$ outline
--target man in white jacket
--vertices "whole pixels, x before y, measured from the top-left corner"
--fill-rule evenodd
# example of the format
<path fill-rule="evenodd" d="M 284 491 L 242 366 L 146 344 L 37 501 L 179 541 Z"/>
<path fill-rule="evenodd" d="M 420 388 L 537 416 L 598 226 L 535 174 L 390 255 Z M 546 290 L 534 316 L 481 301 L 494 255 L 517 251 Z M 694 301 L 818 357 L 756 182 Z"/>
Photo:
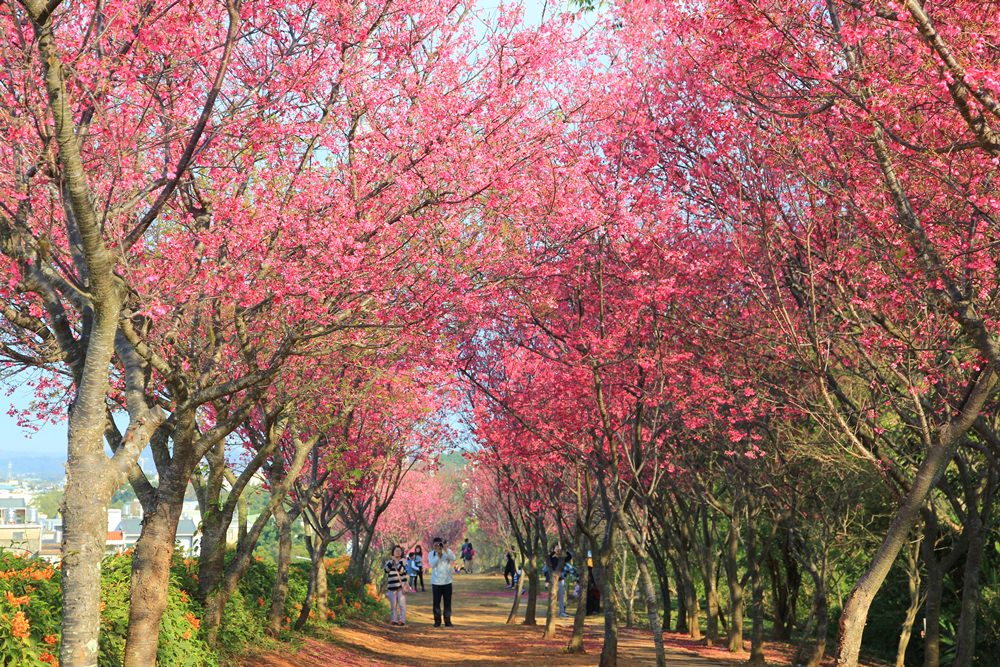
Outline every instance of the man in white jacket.
<path fill-rule="evenodd" d="M 443 599 L 443 615 L 445 627 L 452 627 L 451 610 L 454 554 L 450 549 L 446 549 L 446 543 L 442 538 L 436 537 L 432 542 L 432 549 L 428 557 L 429 564 L 431 569 L 431 578 L 433 602 L 434 626 L 440 627 L 442 619 L 442 613 L 441 604 Z"/>

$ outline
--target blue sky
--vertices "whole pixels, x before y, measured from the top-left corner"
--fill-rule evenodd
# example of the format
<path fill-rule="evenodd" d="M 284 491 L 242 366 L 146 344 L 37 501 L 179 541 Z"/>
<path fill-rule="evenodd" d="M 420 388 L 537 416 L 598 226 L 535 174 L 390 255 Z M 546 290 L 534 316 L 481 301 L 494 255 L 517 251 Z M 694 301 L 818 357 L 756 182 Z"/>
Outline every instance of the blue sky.
<path fill-rule="evenodd" d="M 23 409 L 30 405 L 32 393 L 21 388 L 16 388 L 11 396 L 7 397 L 5 391 L 0 390 L 0 436 L 0 462 L 5 468 L 4 455 L 10 455 L 65 456 L 66 442 L 66 427 L 65 422 L 58 424 L 45 424 L 37 431 L 18 426 L 16 419 L 8 415 L 8 410 L 12 405 L 18 409 Z M 2 388 L 7 389 L 11 385 L 7 385 Z"/>

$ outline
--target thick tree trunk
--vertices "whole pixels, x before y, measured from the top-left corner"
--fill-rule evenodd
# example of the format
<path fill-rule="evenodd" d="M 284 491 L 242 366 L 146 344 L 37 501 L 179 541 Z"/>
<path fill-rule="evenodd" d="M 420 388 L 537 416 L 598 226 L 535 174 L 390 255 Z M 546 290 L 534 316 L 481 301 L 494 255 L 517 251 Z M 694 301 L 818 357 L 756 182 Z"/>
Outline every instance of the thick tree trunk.
<path fill-rule="evenodd" d="M 747 664 L 751 667 L 763 667 L 766 663 L 763 647 L 764 639 L 764 583 L 760 565 L 761 557 L 758 545 L 759 538 L 752 517 L 748 523 L 746 558 L 750 576 L 751 590 L 751 654 Z"/>
<path fill-rule="evenodd" d="M 806 568 L 812 579 L 814 584 L 813 607 L 811 616 L 814 620 L 815 626 L 812 638 L 806 635 L 798 649 L 795 664 L 807 667 L 819 667 L 825 655 L 827 638 L 828 622 L 828 604 L 825 583 L 820 569 L 814 563 L 807 563 Z"/>
<path fill-rule="evenodd" d="M 709 507 L 703 506 L 701 510 L 701 532 L 698 549 L 699 563 L 704 587 L 706 606 L 706 626 L 705 645 L 714 646 L 718 643 L 719 635 L 719 601 L 717 588 L 716 575 L 718 555 L 715 544 L 713 521 L 711 525 L 708 517 Z"/>
<path fill-rule="evenodd" d="M 537 625 L 537 600 L 540 586 L 539 579 L 539 573 L 533 557 L 529 556 L 527 577 L 529 582 L 528 589 L 528 596 L 523 624 L 526 625 Z"/>
<path fill-rule="evenodd" d="M 927 583 L 926 596 L 924 607 L 924 667 L 940 667 L 940 616 L 943 588 L 943 569 L 935 552 L 935 546 L 938 536 L 936 518 L 929 516 L 925 522 L 925 535 L 922 547 L 922 555 Z"/>
<path fill-rule="evenodd" d="M 675 573 L 676 590 L 678 605 L 676 624 L 674 630 L 678 633 L 689 633 L 689 616 L 687 604 L 687 594 L 686 585 L 681 573 L 681 567 L 679 564 L 679 558 L 671 558 L 671 562 Z"/>
<path fill-rule="evenodd" d="M 609 543 L 596 553 L 594 570 L 598 585 L 601 589 L 604 611 L 604 631 L 602 651 L 599 662 L 599 667 L 617 667 L 618 647 L 618 628 L 614 600 L 616 593 L 614 585 L 614 577 L 611 567 L 611 552 L 613 545 Z"/>
<path fill-rule="evenodd" d="M 662 604 L 662 615 L 661 628 L 665 631 L 670 628 L 671 620 L 671 599 L 668 574 L 667 570 L 665 557 L 654 541 L 650 554 L 657 576 Z"/>
<path fill-rule="evenodd" d="M 687 630 L 691 639 L 698 640 L 702 638 L 700 623 L 699 607 L 696 587 L 688 565 L 686 554 L 679 554 L 677 559 L 679 580 L 677 585 L 683 589 L 684 603 L 687 620 Z"/>
<path fill-rule="evenodd" d="M 968 536 L 968 543 L 962 580 L 961 611 L 956 636 L 956 657 L 952 667 L 970 667 L 976 652 L 976 623 L 980 590 L 981 567 L 986 535 L 986 531 L 975 509 L 970 506 L 963 530 Z"/>
<path fill-rule="evenodd" d="M 317 571 L 316 593 L 315 597 L 317 617 L 322 621 L 326 620 L 327 615 L 329 608 L 329 590 L 326 565 L 326 546 L 324 546 L 318 558 L 316 567 Z M 325 541 L 323 545 L 329 545 Z"/>
<path fill-rule="evenodd" d="M 273 514 L 276 523 L 278 538 L 278 548 L 276 564 L 276 575 L 274 584 L 272 588 L 270 609 L 268 619 L 268 630 L 273 635 L 280 633 L 285 611 L 288 589 L 289 569 L 291 561 L 291 551 L 292 547 L 291 534 L 292 521 L 284 507 L 279 504 L 275 508 Z"/>
<path fill-rule="evenodd" d="M 124 659 L 124 667 L 145 667 L 156 663 L 160 624 L 167 602 L 167 591 L 178 522 L 182 508 L 187 482 L 186 465 L 184 469 L 162 479 L 156 494 L 156 504 L 144 514 L 142 531 L 136 545 L 133 557 L 128 628 Z"/>
<path fill-rule="evenodd" d="M 862 639 L 870 606 L 906 540 L 928 495 L 953 454 L 954 446 L 938 444 L 931 447 L 914 477 L 911 485 L 893 519 L 880 547 L 871 562 L 867 571 L 859 578 L 847 600 L 840 618 L 840 631 L 837 649 L 837 667 L 857 667 Z"/>
<path fill-rule="evenodd" d="M 100 593 L 101 561 L 104 556 L 107 533 L 107 509 L 112 493 L 101 491 L 107 460 L 103 452 L 103 444 L 94 454 L 82 456 L 78 453 L 83 443 L 73 441 L 81 435 L 73 432 L 71 420 L 70 439 L 70 457 L 67 463 L 67 475 L 62 510 L 64 528 L 62 550 L 62 627 L 60 663 L 72 667 L 95 667 L 97 663 L 97 650 L 100 625 Z"/>
<path fill-rule="evenodd" d="M 734 508 L 727 535 L 726 549 L 723 559 L 728 582 L 729 596 L 730 621 L 727 628 L 727 649 L 731 652 L 743 651 L 744 610 L 743 590 L 738 569 L 739 547 L 739 535 L 740 525 L 738 509 Z"/>
<path fill-rule="evenodd" d="M 556 565 L 556 571 L 550 571 L 549 578 L 546 624 L 542 639 L 552 639 L 556 638 L 557 623 L 559 575 L 558 572 L 563 566 L 564 562 L 564 558 L 558 558 Z"/>
<path fill-rule="evenodd" d="M 583 579 L 581 573 L 581 580 L 580 595 L 577 601 L 577 607 L 575 611 L 572 632 L 571 636 L 566 648 L 566 652 L 570 654 L 582 654 L 586 652 L 583 640 L 587 610 L 587 592 L 588 586 L 583 584 Z"/>
<path fill-rule="evenodd" d="M 586 652 L 583 641 L 589 583 L 589 573 L 586 552 L 586 538 L 583 531 L 579 531 L 575 545 L 577 557 L 577 568 L 579 575 L 580 591 L 575 612 L 572 633 L 565 652 L 572 654 L 581 654 Z"/>
<path fill-rule="evenodd" d="M 62 611 L 60 661 L 63 667 L 92 667 L 97 664 L 100 623 L 100 572 L 107 534 L 106 511 L 113 493 L 125 478 L 124 471 L 132 466 L 144 444 L 135 439 L 128 444 L 129 465 L 124 461 L 109 461 L 104 453 L 104 434 L 106 425 L 108 381 L 122 303 L 114 274 L 114 259 L 104 243 L 101 223 L 95 209 L 83 162 L 74 114 L 75 104 L 67 89 L 61 58 L 53 30 L 50 5 L 42 0 L 27 0 L 23 3 L 31 17 L 51 115 L 59 167 L 58 176 L 66 195 L 67 227 L 78 235 L 81 258 L 76 263 L 83 290 L 90 302 L 82 314 L 83 334 L 77 344 L 84 349 L 82 366 L 76 363 L 81 349 L 66 352 L 77 357 L 70 364 L 74 370 L 75 394 L 68 418 L 66 478 L 63 503 Z"/>
<path fill-rule="evenodd" d="M 319 596 L 326 594 L 326 578 L 325 560 L 326 549 L 329 543 L 326 539 L 314 535 L 310 553 L 311 561 L 310 574 L 306 597 L 299 615 L 293 626 L 296 631 L 301 631 L 309 619 L 310 611 L 315 603 L 318 607 Z"/>

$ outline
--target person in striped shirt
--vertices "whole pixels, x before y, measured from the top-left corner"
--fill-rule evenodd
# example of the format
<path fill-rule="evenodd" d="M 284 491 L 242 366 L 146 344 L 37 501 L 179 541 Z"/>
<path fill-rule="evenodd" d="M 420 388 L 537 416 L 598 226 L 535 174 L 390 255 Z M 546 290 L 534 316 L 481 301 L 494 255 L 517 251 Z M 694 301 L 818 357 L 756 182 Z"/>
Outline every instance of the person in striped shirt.
<path fill-rule="evenodd" d="M 390 625 L 405 626 L 406 610 L 406 603 L 405 594 L 409 588 L 407 580 L 407 573 L 403 547 L 397 544 L 392 548 L 391 557 L 384 563 L 384 571 L 386 575 L 387 591 L 387 597 L 390 603 L 391 613 Z"/>

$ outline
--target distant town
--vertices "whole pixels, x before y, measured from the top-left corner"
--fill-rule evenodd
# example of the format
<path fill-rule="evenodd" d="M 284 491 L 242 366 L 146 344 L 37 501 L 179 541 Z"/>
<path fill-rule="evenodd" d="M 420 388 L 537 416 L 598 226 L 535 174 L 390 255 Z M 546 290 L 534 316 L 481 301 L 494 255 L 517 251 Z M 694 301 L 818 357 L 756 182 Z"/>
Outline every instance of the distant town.
<path fill-rule="evenodd" d="M 63 474 L 39 474 L 35 471 L 16 473 L 15 460 L 10 460 L 6 462 L 6 473 L 0 483 L 0 550 L 39 557 L 56 564 L 61 558 L 62 524 L 60 509 L 62 498 Z M 115 497 L 107 513 L 107 528 L 106 549 L 110 555 L 133 547 L 140 536 L 143 516 L 142 506 L 126 485 Z M 184 501 L 176 536 L 176 546 L 186 555 L 197 556 L 200 552 L 200 536 L 201 514 L 198 501 L 192 497 Z M 234 544 L 238 537 L 238 526 L 234 521 L 227 534 L 227 543 Z M 61 465 L 57 470 L 62 473 Z"/>

